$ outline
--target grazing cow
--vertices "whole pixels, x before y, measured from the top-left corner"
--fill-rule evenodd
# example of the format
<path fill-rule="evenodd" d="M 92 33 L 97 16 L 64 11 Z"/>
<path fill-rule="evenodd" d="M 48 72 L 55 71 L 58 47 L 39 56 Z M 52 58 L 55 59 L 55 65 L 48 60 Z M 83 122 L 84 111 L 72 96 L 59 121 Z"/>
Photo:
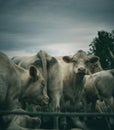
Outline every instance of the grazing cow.
<path fill-rule="evenodd" d="M 75 55 L 71 56 L 66 56 L 57 58 L 60 64 L 60 67 L 62 71 L 61 76 L 62 74 L 63 86 L 63 95 L 61 99 L 61 111 L 83 111 L 83 106 L 81 100 L 83 92 L 83 79 L 85 75 L 85 74 L 89 74 L 94 73 L 98 71 L 101 71 L 102 69 L 101 64 L 100 66 L 99 58 L 96 56 L 91 55 L 87 55 L 83 50 L 79 50 Z M 77 120 L 76 126 L 77 125 L 80 124 Z M 81 127 L 80 125 L 79 127 Z"/>
<path fill-rule="evenodd" d="M 29 70 L 26 70 L 20 67 L 19 67 L 11 61 L 9 59 L 4 53 L 0 52 L 0 110 L 12 110 L 10 111 L 17 109 L 17 110 L 21 108 L 21 101 L 23 101 L 37 104 L 38 105 L 43 105 L 48 104 L 48 98 L 43 95 L 43 93 L 45 85 L 44 83 L 45 83 L 42 77 L 38 71 L 34 65 L 33 67 L 33 65 L 29 67 Z M 19 130 L 21 130 L 20 128 Z M 23 128 L 22 130 L 24 130 Z"/>

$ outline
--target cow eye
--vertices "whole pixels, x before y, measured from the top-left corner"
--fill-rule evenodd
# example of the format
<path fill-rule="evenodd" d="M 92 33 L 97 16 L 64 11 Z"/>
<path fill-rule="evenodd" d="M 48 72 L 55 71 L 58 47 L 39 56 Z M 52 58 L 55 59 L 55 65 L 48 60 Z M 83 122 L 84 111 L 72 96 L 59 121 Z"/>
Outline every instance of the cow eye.
<path fill-rule="evenodd" d="M 72 59 L 73 64 L 74 63 L 77 63 L 78 61 L 74 59 Z"/>
<path fill-rule="evenodd" d="M 98 67 L 98 66 L 97 62 L 95 65 L 94 63 L 94 67 Z"/>

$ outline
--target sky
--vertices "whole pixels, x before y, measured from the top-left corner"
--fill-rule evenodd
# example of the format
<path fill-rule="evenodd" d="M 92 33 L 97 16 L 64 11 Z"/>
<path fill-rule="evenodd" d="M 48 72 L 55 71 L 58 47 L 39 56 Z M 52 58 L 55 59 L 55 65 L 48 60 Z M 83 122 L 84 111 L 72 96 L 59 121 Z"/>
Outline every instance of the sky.
<path fill-rule="evenodd" d="M 74 53 L 78 50 L 81 49 L 85 51 L 89 51 L 89 45 L 97 35 L 97 32 L 102 30 L 110 32 L 114 29 L 114 0 L 0 0 L 0 51 L 6 53 L 9 57 L 27 55 L 32 55 L 36 54 L 40 50 L 44 50 L 48 53 L 52 55 L 69 55 Z"/>

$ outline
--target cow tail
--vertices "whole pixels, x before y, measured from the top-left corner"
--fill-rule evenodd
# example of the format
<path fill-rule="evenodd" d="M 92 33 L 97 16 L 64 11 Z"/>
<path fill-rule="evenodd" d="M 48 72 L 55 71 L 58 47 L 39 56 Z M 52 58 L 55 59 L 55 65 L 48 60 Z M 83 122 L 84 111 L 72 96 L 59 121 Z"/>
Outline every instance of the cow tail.
<path fill-rule="evenodd" d="M 38 56 L 41 60 L 42 64 L 42 70 L 43 76 L 45 80 L 46 88 L 46 93 L 47 91 L 47 53 L 44 51 L 40 50 L 38 54 Z"/>

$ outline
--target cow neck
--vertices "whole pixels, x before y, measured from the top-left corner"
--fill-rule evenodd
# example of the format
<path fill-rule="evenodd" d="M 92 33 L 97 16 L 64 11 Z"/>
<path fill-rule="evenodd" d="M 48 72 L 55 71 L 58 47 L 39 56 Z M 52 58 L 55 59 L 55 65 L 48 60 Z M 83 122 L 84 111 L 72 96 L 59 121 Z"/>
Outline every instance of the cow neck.
<path fill-rule="evenodd" d="M 83 74 L 74 74 L 73 79 L 74 82 L 75 80 L 75 84 L 78 85 L 79 84 L 80 86 L 83 82 L 83 80 L 85 75 Z"/>
<path fill-rule="evenodd" d="M 23 68 L 16 65 L 15 66 L 16 70 L 19 80 L 20 80 L 22 89 L 26 87 L 30 80 L 28 79 L 30 79 L 29 72 L 28 70 L 23 69 Z"/>
<path fill-rule="evenodd" d="M 74 94 L 74 98 L 75 96 L 74 101 L 75 103 L 77 99 L 78 101 L 79 97 L 81 97 L 83 90 L 83 85 L 84 87 L 83 82 L 83 80 L 84 76 L 78 77 L 80 76 L 75 74 L 73 78 L 73 88 L 74 92 L 73 90 Z"/>

